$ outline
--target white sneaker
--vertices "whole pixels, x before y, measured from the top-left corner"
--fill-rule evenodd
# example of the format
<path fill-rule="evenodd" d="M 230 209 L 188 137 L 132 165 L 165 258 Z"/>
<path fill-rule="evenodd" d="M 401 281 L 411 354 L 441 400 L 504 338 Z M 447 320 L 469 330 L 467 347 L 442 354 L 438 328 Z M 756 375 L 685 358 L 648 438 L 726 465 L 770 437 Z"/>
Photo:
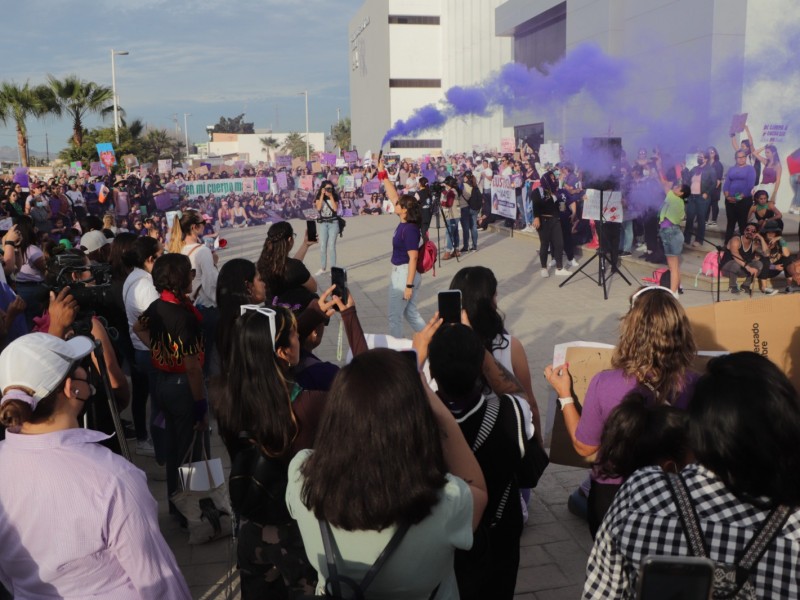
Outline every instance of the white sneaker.
<path fill-rule="evenodd" d="M 569 261 L 567 266 L 575 268 L 580 266 L 579 262 L 575 259 L 571 259 L 573 260 Z"/>
<path fill-rule="evenodd" d="M 328 271 L 325 269 L 320 268 L 316 273 L 315 271 L 314 276 L 319 276 L 324 274 Z"/>
<path fill-rule="evenodd" d="M 561 277 L 565 277 L 571 275 L 571 272 L 566 268 L 562 268 L 560 269 L 556 269 L 555 271 L 555 275 Z"/>
<path fill-rule="evenodd" d="M 148 439 L 144 440 L 138 440 L 136 443 L 136 448 L 135 453 L 140 456 L 155 457 L 155 452 L 153 444 L 151 440 Z"/>
<path fill-rule="evenodd" d="M 525 232 L 532 233 L 536 231 L 534 227 L 532 225 L 528 225 L 521 231 Z"/>
<path fill-rule="evenodd" d="M 544 268 L 542 270 L 541 268 L 540 274 L 542 278 L 546 278 L 549 277 L 549 273 L 548 269 Z"/>
<path fill-rule="evenodd" d="M 551 259 L 548 263 L 548 269 L 556 266 L 556 261 L 553 259 Z"/>
<path fill-rule="evenodd" d="M 636 251 L 641 252 L 647 250 L 647 246 L 646 243 L 641 243 L 643 244 L 639 244 L 636 248 Z"/>

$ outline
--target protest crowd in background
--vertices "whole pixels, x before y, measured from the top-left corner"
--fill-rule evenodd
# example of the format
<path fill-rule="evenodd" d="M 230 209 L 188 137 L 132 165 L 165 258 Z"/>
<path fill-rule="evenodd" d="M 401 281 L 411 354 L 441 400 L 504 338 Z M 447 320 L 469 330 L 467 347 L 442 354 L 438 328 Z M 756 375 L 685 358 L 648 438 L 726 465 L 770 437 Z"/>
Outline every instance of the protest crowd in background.
<path fill-rule="evenodd" d="M 0 582 L 21 596 L 68 595 L 87 588 L 99 597 L 189 597 L 186 585 L 156 526 L 155 507 L 138 470 L 111 469 L 127 441 L 116 436 L 113 414 L 130 404 L 134 421 L 128 424 L 132 450 L 164 466 L 170 513 L 195 536 L 203 526 L 212 538 L 227 534 L 231 507 L 242 528 L 237 550 L 244 598 L 288 598 L 322 589 L 330 570 L 324 559 L 325 536 L 333 535 L 339 547 L 343 574 L 359 583 L 388 544 L 390 557 L 371 589 L 388 597 L 401 588 L 412 598 L 513 597 L 519 560 L 519 543 L 531 493 L 547 463 L 528 361 L 521 343 L 505 329 L 490 265 L 459 270 L 449 287 L 460 291 L 467 319 L 458 326 L 412 314 L 425 240 L 441 220 L 449 258 L 479 249 L 479 236 L 492 223 L 540 233 L 540 277 L 569 275 L 578 264 L 576 249 L 601 237 L 613 264 L 636 251 L 654 263 L 675 266 L 684 248 L 699 248 L 723 209 L 728 219 L 722 268 L 734 293 L 758 279 L 767 295 L 775 277 L 797 280 L 795 253 L 780 236 L 784 220 L 771 199 L 784 177 L 775 148 L 757 149 L 732 139 L 736 166 L 723 166 L 715 148 L 692 149 L 692 161 L 642 149 L 621 159 L 615 199 L 624 216 L 601 224 L 585 217 L 594 199 L 578 163 L 563 148 L 554 153 L 523 144 L 513 152 L 486 151 L 412 159 L 347 156 L 343 164 L 323 154 L 308 163 L 136 167 L 124 160 L 111 175 L 74 168 L 41 180 L 21 170 L 0 181 L 0 211 L 4 265 L 0 290 L 2 424 L 9 428 L 0 450 L 0 464 L 34 462 L 38 447 L 54 448 L 113 474 L 113 491 L 93 496 L 92 516 L 113 529 L 72 544 L 29 544 L 45 525 L 30 522 L 25 487 L 0 486 L 0 506 L 20 531 L 1 529 L 7 561 L 0 555 Z M 673 522 L 668 484 L 657 482 L 652 465 L 687 470 L 689 493 L 710 504 L 702 526 L 714 528 L 733 506 L 741 530 L 781 506 L 777 547 L 765 551 L 770 565 L 788 563 L 797 555 L 796 462 L 771 465 L 768 452 L 753 453 L 753 465 L 736 465 L 739 456 L 710 449 L 704 441 L 718 434 L 719 388 L 736 397 L 730 443 L 745 444 L 749 425 L 777 446 L 800 435 L 798 396 L 784 375 L 764 361 L 739 355 L 718 359 L 699 380 L 685 370 L 695 346 L 677 294 L 677 277 L 671 288 L 651 288 L 633 297 L 622 331 L 639 331 L 660 352 L 671 343 L 682 362 L 654 352 L 646 366 L 622 352 L 616 357 L 608 414 L 580 417 L 574 409 L 566 365 L 546 369 L 579 451 L 598 452 L 601 460 L 589 509 L 597 543 L 589 565 L 586 597 L 624 595 L 636 581 L 625 560 L 641 561 L 642 547 L 627 543 L 627 517 L 647 521 L 641 505 L 652 498 Z M 324 182 L 335 212 L 344 219 L 394 213 L 401 219 L 392 243 L 391 332 L 402 337 L 404 315 L 411 326 L 418 365 L 387 350 L 368 349 L 354 298 L 333 287 L 323 291 L 302 262 L 311 243 L 296 244 L 290 218 L 334 222 L 314 201 Z M 208 498 L 196 520 L 181 496 L 180 466 L 207 453 L 210 419 L 216 418 L 232 463 L 230 503 Z M 681 410 L 658 418 L 690 419 L 689 434 L 649 449 L 648 459 L 626 471 L 607 443 L 606 425 L 643 431 L 648 407 L 674 404 Z M 215 241 L 225 229 L 269 224 L 258 260 L 235 259 L 218 269 Z M 342 369 L 314 355 L 334 311 L 340 312 L 355 359 Z M 771 597 L 797 597 L 796 561 L 781 578 L 755 566 L 751 584 Z M 764 415 L 748 409 L 745 395 L 763 379 L 771 416 L 789 424 L 779 431 Z M 35 375 L 22 374 L 15 359 L 41 345 Z M 747 540 L 714 533 L 710 549 L 723 554 Z M 91 394 L 89 425 L 101 434 L 75 433 L 82 407 Z M 408 418 L 388 420 L 373 400 L 378 396 Z M 89 335 L 102 344 L 102 359 L 90 352 Z M 648 543 L 658 546 L 657 533 L 643 526 Z M 417 374 L 430 358 L 431 382 Z M 619 345 L 641 349 L 632 334 Z M 42 512 L 52 497 L 30 501 Z M 130 506 L 130 519 L 120 518 L 118 506 Z M 26 486 L 35 486 L 37 473 L 27 473 Z M 84 483 L 104 490 L 102 477 Z M 71 568 L 38 570 L 40 565 L 65 565 Z M 671 544 L 682 544 L 672 523 Z M 581 441 L 591 417 L 594 430 Z"/>

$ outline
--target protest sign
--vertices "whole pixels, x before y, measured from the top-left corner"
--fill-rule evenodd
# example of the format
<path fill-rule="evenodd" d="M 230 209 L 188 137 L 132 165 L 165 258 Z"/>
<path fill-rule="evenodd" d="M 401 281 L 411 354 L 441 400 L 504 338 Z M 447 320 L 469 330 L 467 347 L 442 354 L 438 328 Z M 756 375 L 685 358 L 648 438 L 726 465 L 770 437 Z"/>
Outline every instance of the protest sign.
<path fill-rule="evenodd" d="M 90 163 L 90 175 L 94 177 L 99 176 L 104 176 L 108 174 L 108 170 L 106 168 L 101 162 L 96 161 Z"/>
<path fill-rule="evenodd" d="M 320 158 L 321 163 L 331 167 L 336 165 L 337 156 L 333 153 L 322 153 Z"/>
<path fill-rule="evenodd" d="M 30 186 L 28 171 L 29 171 L 27 167 L 19 167 L 15 169 L 13 178 L 13 182 L 19 184 L 24 189 L 28 189 Z"/>
<path fill-rule="evenodd" d="M 492 214 L 496 214 L 507 218 L 516 219 L 516 201 L 514 188 L 510 180 L 496 175 L 492 180 L 491 191 L 492 198 L 491 205 L 491 210 Z"/>
<path fill-rule="evenodd" d="M 345 151 L 344 153 L 344 157 L 345 161 L 349 164 L 355 164 L 358 160 L 358 152 L 356 151 Z"/>
<path fill-rule="evenodd" d="M 245 164 L 246 164 L 244 160 L 238 160 L 234 162 L 235 171 L 236 170 L 240 175 L 244 173 L 243 172 L 245 168 Z"/>
<path fill-rule="evenodd" d="M 788 124 L 773 123 L 763 125 L 761 142 L 773 144 L 776 143 L 781 143 L 785 140 L 788 129 Z"/>
<path fill-rule="evenodd" d="M 70 162 L 70 169 L 74 170 L 76 174 L 83 168 L 82 165 L 82 161 L 72 161 L 74 162 Z"/>
<path fill-rule="evenodd" d="M 320 162 L 319 161 L 315 161 L 311 163 L 311 171 L 313 174 L 317 174 L 322 172 L 322 167 Z"/>
<path fill-rule="evenodd" d="M 539 152 L 539 160 L 542 165 L 557 165 L 560 161 L 560 147 L 559 143 L 550 142 L 540 145 Z"/>
<path fill-rule="evenodd" d="M 277 182 L 277 186 L 279 190 L 284 190 L 288 189 L 288 183 L 287 174 L 284 172 L 278 172 L 276 176 Z"/>
<path fill-rule="evenodd" d="M 205 176 L 209 174 L 209 170 L 207 166 L 203 165 L 194 169 L 193 170 L 194 174 L 198 176 Z"/>
<path fill-rule="evenodd" d="M 511 154 L 515 152 L 515 143 L 514 138 L 501 138 L 501 153 L 506 154 Z"/>
<path fill-rule="evenodd" d="M 158 159 L 158 173 L 163 174 L 170 174 L 172 167 L 172 159 Z"/>
<path fill-rule="evenodd" d="M 302 158 L 293 158 L 292 161 L 291 166 L 293 170 L 295 170 L 299 168 L 302 169 L 306 168 L 306 161 Z"/>
<path fill-rule="evenodd" d="M 236 178 L 232 179 L 209 180 L 195 181 L 187 181 L 183 189 L 183 193 L 191 199 L 200 196 L 206 196 L 212 194 L 216 196 L 224 196 L 232 193 L 235 194 L 254 193 L 255 187 L 255 180 L 252 178 Z"/>
<path fill-rule="evenodd" d="M 277 168 L 291 168 L 292 164 L 292 155 L 276 155 L 275 160 Z"/>
<path fill-rule="evenodd" d="M 729 132 L 730 136 L 734 136 L 744 131 L 746 124 L 748 113 L 742 113 L 733 115 L 731 123 Z"/>
<path fill-rule="evenodd" d="M 355 180 L 354 176 L 350 175 L 344 177 L 343 191 L 348 192 L 355 192 Z"/>
<path fill-rule="evenodd" d="M 127 169 L 133 169 L 139 166 L 138 158 L 134 155 L 130 154 L 125 154 L 122 158 L 125 165 Z"/>
<path fill-rule="evenodd" d="M 100 161 L 109 168 L 118 164 L 115 156 L 115 152 L 111 143 L 97 143 L 96 147 Z"/>
<path fill-rule="evenodd" d="M 583 214 L 582 218 L 585 220 L 591 220 L 600 221 L 600 214 L 601 194 L 602 192 L 603 216 L 603 221 L 619 223 L 623 221 L 623 212 L 621 192 L 617 191 L 607 192 L 603 192 L 593 189 L 587 189 L 585 195 Z"/>
<path fill-rule="evenodd" d="M 381 184 L 379 179 L 375 178 L 365 181 L 362 186 L 364 195 L 368 194 L 379 193 Z"/>
<path fill-rule="evenodd" d="M 149 177 L 149 171 L 147 166 L 141 166 L 139 167 L 140 173 L 140 177 L 144 178 Z"/>
<path fill-rule="evenodd" d="M 257 192 L 262 193 L 268 193 L 270 190 L 269 179 L 265 177 L 260 177 L 256 179 Z"/>
<path fill-rule="evenodd" d="M 304 175 L 300 177 L 300 185 L 301 189 L 308 191 L 312 191 L 313 187 L 313 176 L 309 175 Z"/>
<path fill-rule="evenodd" d="M 400 161 L 400 155 L 395 153 L 387 153 L 383 155 L 384 164 L 387 168 L 394 167 L 398 165 Z"/>

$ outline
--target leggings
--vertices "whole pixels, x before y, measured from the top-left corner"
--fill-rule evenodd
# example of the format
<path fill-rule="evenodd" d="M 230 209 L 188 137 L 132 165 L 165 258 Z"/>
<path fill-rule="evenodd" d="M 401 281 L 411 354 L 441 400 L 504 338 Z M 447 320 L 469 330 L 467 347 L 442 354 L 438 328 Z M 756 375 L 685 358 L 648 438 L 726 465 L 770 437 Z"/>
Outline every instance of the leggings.
<path fill-rule="evenodd" d="M 563 267 L 563 239 L 559 217 L 540 217 L 540 227 L 538 231 L 541 245 L 539 253 L 541 268 L 547 268 L 547 262 L 548 250 L 552 244 L 553 257 L 559 270 Z"/>
<path fill-rule="evenodd" d="M 734 228 L 738 226 L 739 235 L 743 235 L 744 229 L 747 223 L 748 214 L 753 202 L 752 196 L 733 202 L 725 201 L 725 205 L 727 222 L 725 240 L 725 244 L 734 236 Z"/>

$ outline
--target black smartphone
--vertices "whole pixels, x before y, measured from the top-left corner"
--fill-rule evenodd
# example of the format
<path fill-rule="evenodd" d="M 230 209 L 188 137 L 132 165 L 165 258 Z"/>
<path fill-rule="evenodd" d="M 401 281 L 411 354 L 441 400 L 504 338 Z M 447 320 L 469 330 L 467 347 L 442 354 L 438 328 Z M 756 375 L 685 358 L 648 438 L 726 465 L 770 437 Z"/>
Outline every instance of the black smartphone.
<path fill-rule="evenodd" d="M 461 303 L 462 296 L 460 290 L 447 290 L 438 292 L 438 308 L 439 316 L 443 319 L 444 323 L 461 323 L 461 312 L 462 308 Z"/>
<path fill-rule="evenodd" d="M 678 598 L 687 598 L 702 600 L 710 599 L 713 589 L 714 563 L 706 558 L 678 556 L 647 556 L 642 563 L 639 574 L 637 598 L 641 600 L 668 600 Z"/>
<path fill-rule="evenodd" d="M 313 242 L 317 241 L 317 234 L 316 221 L 310 220 L 306 220 L 307 228 L 307 237 L 309 242 Z"/>
<path fill-rule="evenodd" d="M 346 269 L 339 267 L 331 267 L 331 282 L 335 287 L 333 293 L 333 295 L 339 296 L 344 304 L 346 304 L 348 300 L 347 277 Z"/>
<path fill-rule="evenodd" d="M 419 370 L 418 359 L 418 355 L 416 349 L 408 349 L 399 351 L 401 355 L 408 359 L 409 362 L 413 365 L 415 370 L 417 371 Z"/>

